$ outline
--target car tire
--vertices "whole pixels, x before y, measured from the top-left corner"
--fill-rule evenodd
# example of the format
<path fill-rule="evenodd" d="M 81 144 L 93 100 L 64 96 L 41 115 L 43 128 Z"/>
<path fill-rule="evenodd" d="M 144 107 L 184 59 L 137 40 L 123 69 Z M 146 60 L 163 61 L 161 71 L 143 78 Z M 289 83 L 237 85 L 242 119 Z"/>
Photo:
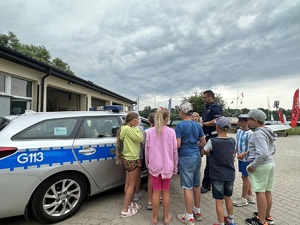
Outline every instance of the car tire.
<path fill-rule="evenodd" d="M 80 207 L 86 198 L 87 192 L 87 187 L 84 179 L 81 175 L 74 173 L 64 173 L 52 177 L 44 181 L 38 188 L 35 192 L 32 199 L 32 209 L 33 213 L 37 219 L 44 223 L 56 223 L 60 221 L 64 220 L 72 216 Z"/>

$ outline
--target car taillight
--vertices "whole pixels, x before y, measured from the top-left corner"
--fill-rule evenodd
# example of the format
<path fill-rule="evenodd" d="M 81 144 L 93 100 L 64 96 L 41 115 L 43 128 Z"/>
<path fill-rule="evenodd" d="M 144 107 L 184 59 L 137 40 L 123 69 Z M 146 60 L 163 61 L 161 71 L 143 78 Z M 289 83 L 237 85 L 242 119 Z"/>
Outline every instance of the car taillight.
<path fill-rule="evenodd" d="M 0 147 L 0 159 L 13 154 L 18 150 L 16 147 Z"/>

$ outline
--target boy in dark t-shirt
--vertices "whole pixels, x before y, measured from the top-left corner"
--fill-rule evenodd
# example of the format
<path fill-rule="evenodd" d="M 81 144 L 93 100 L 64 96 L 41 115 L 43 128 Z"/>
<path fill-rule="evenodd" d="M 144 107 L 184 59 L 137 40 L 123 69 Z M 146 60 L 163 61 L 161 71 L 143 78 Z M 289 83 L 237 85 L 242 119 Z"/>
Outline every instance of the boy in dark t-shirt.
<path fill-rule="evenodd" d="M 214 138 L 209 139 L 206 145 L 201 150 L 202 154 L 210 156 L 210 167 L 209 174 L 212 184 L 212 193 L 216 203 L 216 210 L 219 223 L 213 225 L 235 225 L 233 217 L 233 205 L 231 197 L 233 192 L 233 187 L 235 176 L 234 157 L 236 144 L 235 139 L 227 136 L 227 132 L 231 125 L 230 121 L 224 117 L 220 117 L 216 119 L 216 130 L 219 136 Z M 224 217 L 224 211 L 223 207 L 224 203 L 224 198 L 227 212 L 227 217 Z"/>

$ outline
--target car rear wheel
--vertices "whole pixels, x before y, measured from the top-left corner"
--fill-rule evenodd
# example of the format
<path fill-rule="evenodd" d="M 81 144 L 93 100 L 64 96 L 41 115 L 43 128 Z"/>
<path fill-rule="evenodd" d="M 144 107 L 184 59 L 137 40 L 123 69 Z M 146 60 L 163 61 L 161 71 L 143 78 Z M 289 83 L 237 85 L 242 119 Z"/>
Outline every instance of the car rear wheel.
<path fill-rule="evenodd" d="M 72 173 L 68 173 L 64 174 L 60 174 L 56 176 L 50 178 L 43 182 L 36 191 L 32 199 L 32 210 L 37 219 L 45 223 L 55 223 L 66 219 L 73 215 L 80 207 L 85 199 L 87 193 L 87 189 L 84 178 L 78 174 Z"/>

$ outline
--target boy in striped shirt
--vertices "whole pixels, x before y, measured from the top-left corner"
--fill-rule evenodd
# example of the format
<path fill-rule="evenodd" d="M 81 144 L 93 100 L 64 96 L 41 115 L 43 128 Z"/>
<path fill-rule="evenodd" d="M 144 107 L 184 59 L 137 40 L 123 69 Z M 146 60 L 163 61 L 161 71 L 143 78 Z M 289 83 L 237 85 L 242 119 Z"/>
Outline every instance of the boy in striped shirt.
<path fill-rule="evenodd" d="M 249 116 L 246 114 L 242 115 L 240 115 L 238 119 L 238 126 L 241 128 L 237 130 L 236 141 L 236 148 L 238 163 L 239 172 L 241 172 L 241 177 L 243 182 L 242 189 L 242 195 L 238 197 L 233 201 L 233 205 L 238 207 L 247 206 L 249 202 L 250 203 L 255 204 L 256 202 L 253 196 L 250 180 L 248 173 L 246 169 L 250 162 L 247 162 L 247 156 L 250 137 L 251 137 L 253 133 L 251 129 L 249 129 L 249 127 L 247 123 Z"/>

